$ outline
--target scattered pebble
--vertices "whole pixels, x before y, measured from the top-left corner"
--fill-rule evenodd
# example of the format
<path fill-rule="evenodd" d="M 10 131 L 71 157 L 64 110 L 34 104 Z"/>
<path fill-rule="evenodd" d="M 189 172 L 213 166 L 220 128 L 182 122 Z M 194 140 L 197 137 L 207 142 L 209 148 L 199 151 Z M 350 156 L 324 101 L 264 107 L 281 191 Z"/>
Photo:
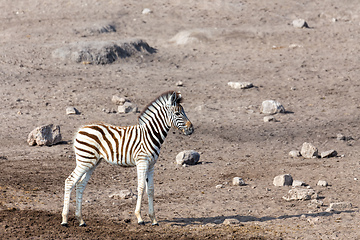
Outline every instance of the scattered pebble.
<path fill-rule="evenodd" d="M 242 178 L 238 177 L 234 177 L 232 181 L 232 184 L 235 186 L 242 186 L 246 185 L 245 182 Z"/>
<path fill-rule="evenodd" d="M 328 183 L 324 180 L 319 180 L 317 184 L 317 186 L 321 186 L 326 187 L 328 186 Z"/>
<path fill-rule="evenodd" d="M 225 187 L 221 184 L 217 185 L 216 184 L 216 189 L 219 189 Z"/>
<path fill-rule="evenodd" d="M 328 207 L 326 210 L 327 212 L 336 211 L 341 211 L 348 210 L 352 208 L 352 204 L 349 202 L 340 202 L 336 203 L 330 203 L 329 209 Z"/>
<path fill-rule="evenodd" d="M 182 87 L 183 86 L 183 82 L 182 81 L 178 81 L 176 84 L 176 86 Z"/>
<path fill-rule="evenodd" d="M 113 96 L 112 97 L 112 102 L 116 104 L 117 105 L 124 105 L 124 104 L 126 101 L 131 102 L 125 99 L 126 98 L 119 97 L 115 95 Z"/>
<path fill-rule="evenodd" d="M 79 114 L 79 112 L 76 108 L 72 107 L 67 107 L 66 110 L 66 114 L 69 115 L 75 115 Z"/>
<path fill-rule="evenodd" d="M 253 87 L 253 84 L 249 82 L 228 82 L 228 86 L 232 87 L 230 88 L 239 89 L 247 89 Z"/>
<path fill-rule="evenodd" d="M 293 187 L 304 186 L 306 186 L 305 182 L 298 180 L 294 180 L 292 184 Z"/>
<path fill-rule="evenodd" d="M 270 116 L 265 116 L 263 119 L 264 122 L 276 122 L 278 121 L 274 118 L 276 117 Z"/>
<path fill-rule="evenodd" d="M 122 105 L 118 106 L 118 113 L 127 113 L 132 112 L 136 113 L 138 110 L 137 106 L 129 102 L 126 102 Z"/>
<path fill-rule="evenodd" d="M 142 12 L 143 15 L 144 13 L 144 15 L 152 13 L 152 10 L 148 8 L 144 8 Z"/>
<path fill-rule="evenodd" d="M 337 156 L 337 152 L 334 150 L 327 150 L 329 151 L 321 152 L 321 158 L 328 158 Z"/>
<path fill-rule="evenodd" d="M 109 198 L 120 199 L 128 199 L 133 197 L 136 195 L 130 190 L 120 190 L 119 192 L 113 193 L 110 195 L 109 194 Z"/>
<path fill-rule="evenodd" d="M 301 153 L 300 152 L 296 150 L 293 150 L 289 152 L 289 156 L 290 156 L 294 158 L 302 156 L 301 155 Z"/>
<path fill-rule="evenodd" d="M 287 194 L 288 195 L 283 196 L 283 199 L 287 200 L 285 201 L 300 200 L 305 200 L 316 199 L 317 197 L 317 195 L 313 189 L 301 188 L 291 188 Z"/>
<path fill-rule="evenodd" d="M 225 219 L 223 222 L 224 225 L 233 225 L 240 224 L 240 221 L 236 219 L 232 218 L 230 219 Z"/>
<path fill-rule="evenodd" d="M 293 19 L 292 25 L 296 28 L 309 28 L 308 24 L 307 23 L 304 19 L 295 19 L 294 21 Z"/>

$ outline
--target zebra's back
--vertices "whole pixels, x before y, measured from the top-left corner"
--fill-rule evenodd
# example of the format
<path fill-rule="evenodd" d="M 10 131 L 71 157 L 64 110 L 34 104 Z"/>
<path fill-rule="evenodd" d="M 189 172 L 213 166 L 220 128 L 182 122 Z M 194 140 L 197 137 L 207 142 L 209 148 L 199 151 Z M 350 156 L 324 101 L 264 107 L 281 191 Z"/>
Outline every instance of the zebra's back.
<path fill-rule="evenodd" d="M 75 138 L 74 143 L 75 152 L 77 161 L 87 165 L 96 165 L 100 159 L 103 159 L 110 163 L 125 166 L 135 166 L 135 156 L 139 151 L 141 134 L 139 126 L 120 127 L 102 124 L 94 124 L 92 125 L 86 125 L 79 129 Z"/>

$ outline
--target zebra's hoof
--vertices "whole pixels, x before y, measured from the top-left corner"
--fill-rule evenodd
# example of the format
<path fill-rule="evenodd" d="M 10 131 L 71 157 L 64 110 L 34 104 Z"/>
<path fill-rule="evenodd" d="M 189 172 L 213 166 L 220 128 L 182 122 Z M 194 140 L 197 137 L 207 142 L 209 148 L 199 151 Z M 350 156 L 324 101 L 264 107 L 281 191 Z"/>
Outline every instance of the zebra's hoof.
<path fill-rule="evenodd" d="M 140 221 L 139 223 L 138 221 L 138 225 L 145 225 L 145 222 L 144 221 Z"/>
<path fill-rule="evenodd" d="M 152 226 L 159 226 L 159 223 L 153 223 Z"/>
<path fill-rule="evenodd" d="M 83 224 L 79 224 L 80 227 L 86 227 L 86 223 L 81 223 Z"/>
<path fill-rule="evenodd" d="M 62 226 L 67 227 L 68 227 L 68 223 L 63 223 L 65 222 L 61 223 Z"/>

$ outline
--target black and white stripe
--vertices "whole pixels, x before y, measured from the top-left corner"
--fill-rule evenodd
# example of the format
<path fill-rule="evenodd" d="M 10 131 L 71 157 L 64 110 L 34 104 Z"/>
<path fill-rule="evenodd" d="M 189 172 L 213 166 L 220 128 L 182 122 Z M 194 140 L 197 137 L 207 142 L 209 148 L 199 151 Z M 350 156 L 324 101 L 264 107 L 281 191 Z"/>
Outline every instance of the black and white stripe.
<path fill-rule="evenodd" d="M 78 130 L 77 134 L 74 141 L 74 147 L 76 158 L 76 167 L 69 177 L 65 181 L 64 207 L 62 214 L 63 220 L 61 225 L 67 225 L 67 220 L 69 211 L 70 195 L 73 188 L 76 184 L 76 210 L 75 214 L 81 226 L 85 225 L 81 213 L 82 196 L 88 181 L 92 173 L 98 165 L 103 159 L 109 163 L 127 167 L 137 166 L 138 179 L 138 197 L 135 212 L 139 225 L 144 223 L 140 215 L 140 210 L 143 193 L 146 186 L 149 200 L 149 215 L 153 224 L 157 224 L 153 206 L 153 198 L 154 194 L 153 177 L 154 165 L 159 155 L 161 146 L 165 139 L 170 128 L 174 127 L 180 130 L 186 135 L 190 135 L 193 131 L 193 127 L 186 115 L 181 104 L 181 97 L 180 93 L 171 91 L 161 95 L 147 106 L 140 116 L 138 125 L 125 127 L 121 127 L 103 124 L 95 124 L 84 126 Z"/>

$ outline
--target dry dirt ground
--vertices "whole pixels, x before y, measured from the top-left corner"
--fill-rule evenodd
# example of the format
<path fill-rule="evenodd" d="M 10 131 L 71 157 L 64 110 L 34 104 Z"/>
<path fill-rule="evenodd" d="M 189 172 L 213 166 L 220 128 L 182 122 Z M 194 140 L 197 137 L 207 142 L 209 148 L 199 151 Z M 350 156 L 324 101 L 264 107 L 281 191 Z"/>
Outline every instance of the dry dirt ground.
<path fill-rule="evenodd" d="M 291 0 L 251 1 L 200 0 L 142 1 L 85 1 L 33 1 L 5 0 L 0 2 L 0 123 L 0 239 L 258 239 L 360 239 L 359 161 L 360 132 L 359 121 L 360 105 L 359 62 L 360 44 L 360 6 L 356 0 L 338 1 L 334 0 L 296 1 Z M 103 109 L 117 109 L 110 99 L 114 95 L 127 97 L 141 109 L 158 95 L 171 89 L 180 90 L 185 100 L 183 105 L 195 128 L 194 135 L 184 136 L 174 130 L 166 139 L 155 171 L 155 207 L 160 227 L 151 227 L 148 221 L 146 199 L 142 211 L 148 225 L 138 226 L 134 215 L 135 201 L 110 199 L 109 195 L 118 190 L 136 189 L 136 170 L 112 166 L 103 162 L 96 170 L 85 192 L 83 211 L 87 227 L 80 228 L 74 218 L 74 201 L 71 206 L 69 227 L 60 227 L 64 181 L 76 165 L 72 149 L 72 139 L 78 127 L 84 124 L 99 121 L 117 125 L 136 125 L 138 114 L 105 113 Z M 154 53 L 118 59 L 111 64 L 100 65 L 83 62 L 78 63 L 53 57 L 55 50 L 72 44 L 101 41 L 126 41 L 134 38 L 142 39 L 155 49 Z M 286 202 L 282 198 L 291 187 L 275 187 L 272 183 L 274 177 L 286 173 L 305 182 L 316 191 L 324 205 L 317 208 L 309 206 L 309 201 Z M 63 143 L 49 147 L 29 146 L 26 141 L 28 133 L 36 127 L 50 123 L 60 125 Z M 311 142 L 321 151 L 335 149 L 341 157 L 309 159 L 288 157 L 289 150 L 300 149 L 303 142 Z M 282 103 L 288 113 L 275 115 L 278 122 L 265 123 L 259 110 L 262 100 L 273 99 Z M 200 164 L 187 167 L 176 167 L 175 157 L 180 150 L 193 149 L 201 153 Z M 192 42 L 180 44 L 169 40 L 182 31 L 192 31 Z M 352 207 L 340 211 L 326 212 L 331 202 L 352 202 Z M 231 81 L 252 82 L 255 87 L 248 89 L 232 89 L 226 84 Z M 310 28 L 294 28 L 291 23 L 298 18 L 305 18 Z M 245 179 L 246 186 L 231 186 L 231 179 L 236 176 Z M 78 115 L 65 115 L 65 108 L 75 106 L 82 113 Z M 221 223 L 228 218 L 236 218 L 241 224 L 227 226 Z M 104 33 L 95 30 L 110 24 L 117 30 Z M 320 179 L 328 181 L 329 187 L 315 186 Z M 336 139 L 338 132 L 350 138 L 344 142 Z M 151 8 L 152 14 L 142 14 L 143 8 Z M 175 85 L 182 80 L 183 86 Z M 222 183 L 224 188 L 215 188 Z"/>

